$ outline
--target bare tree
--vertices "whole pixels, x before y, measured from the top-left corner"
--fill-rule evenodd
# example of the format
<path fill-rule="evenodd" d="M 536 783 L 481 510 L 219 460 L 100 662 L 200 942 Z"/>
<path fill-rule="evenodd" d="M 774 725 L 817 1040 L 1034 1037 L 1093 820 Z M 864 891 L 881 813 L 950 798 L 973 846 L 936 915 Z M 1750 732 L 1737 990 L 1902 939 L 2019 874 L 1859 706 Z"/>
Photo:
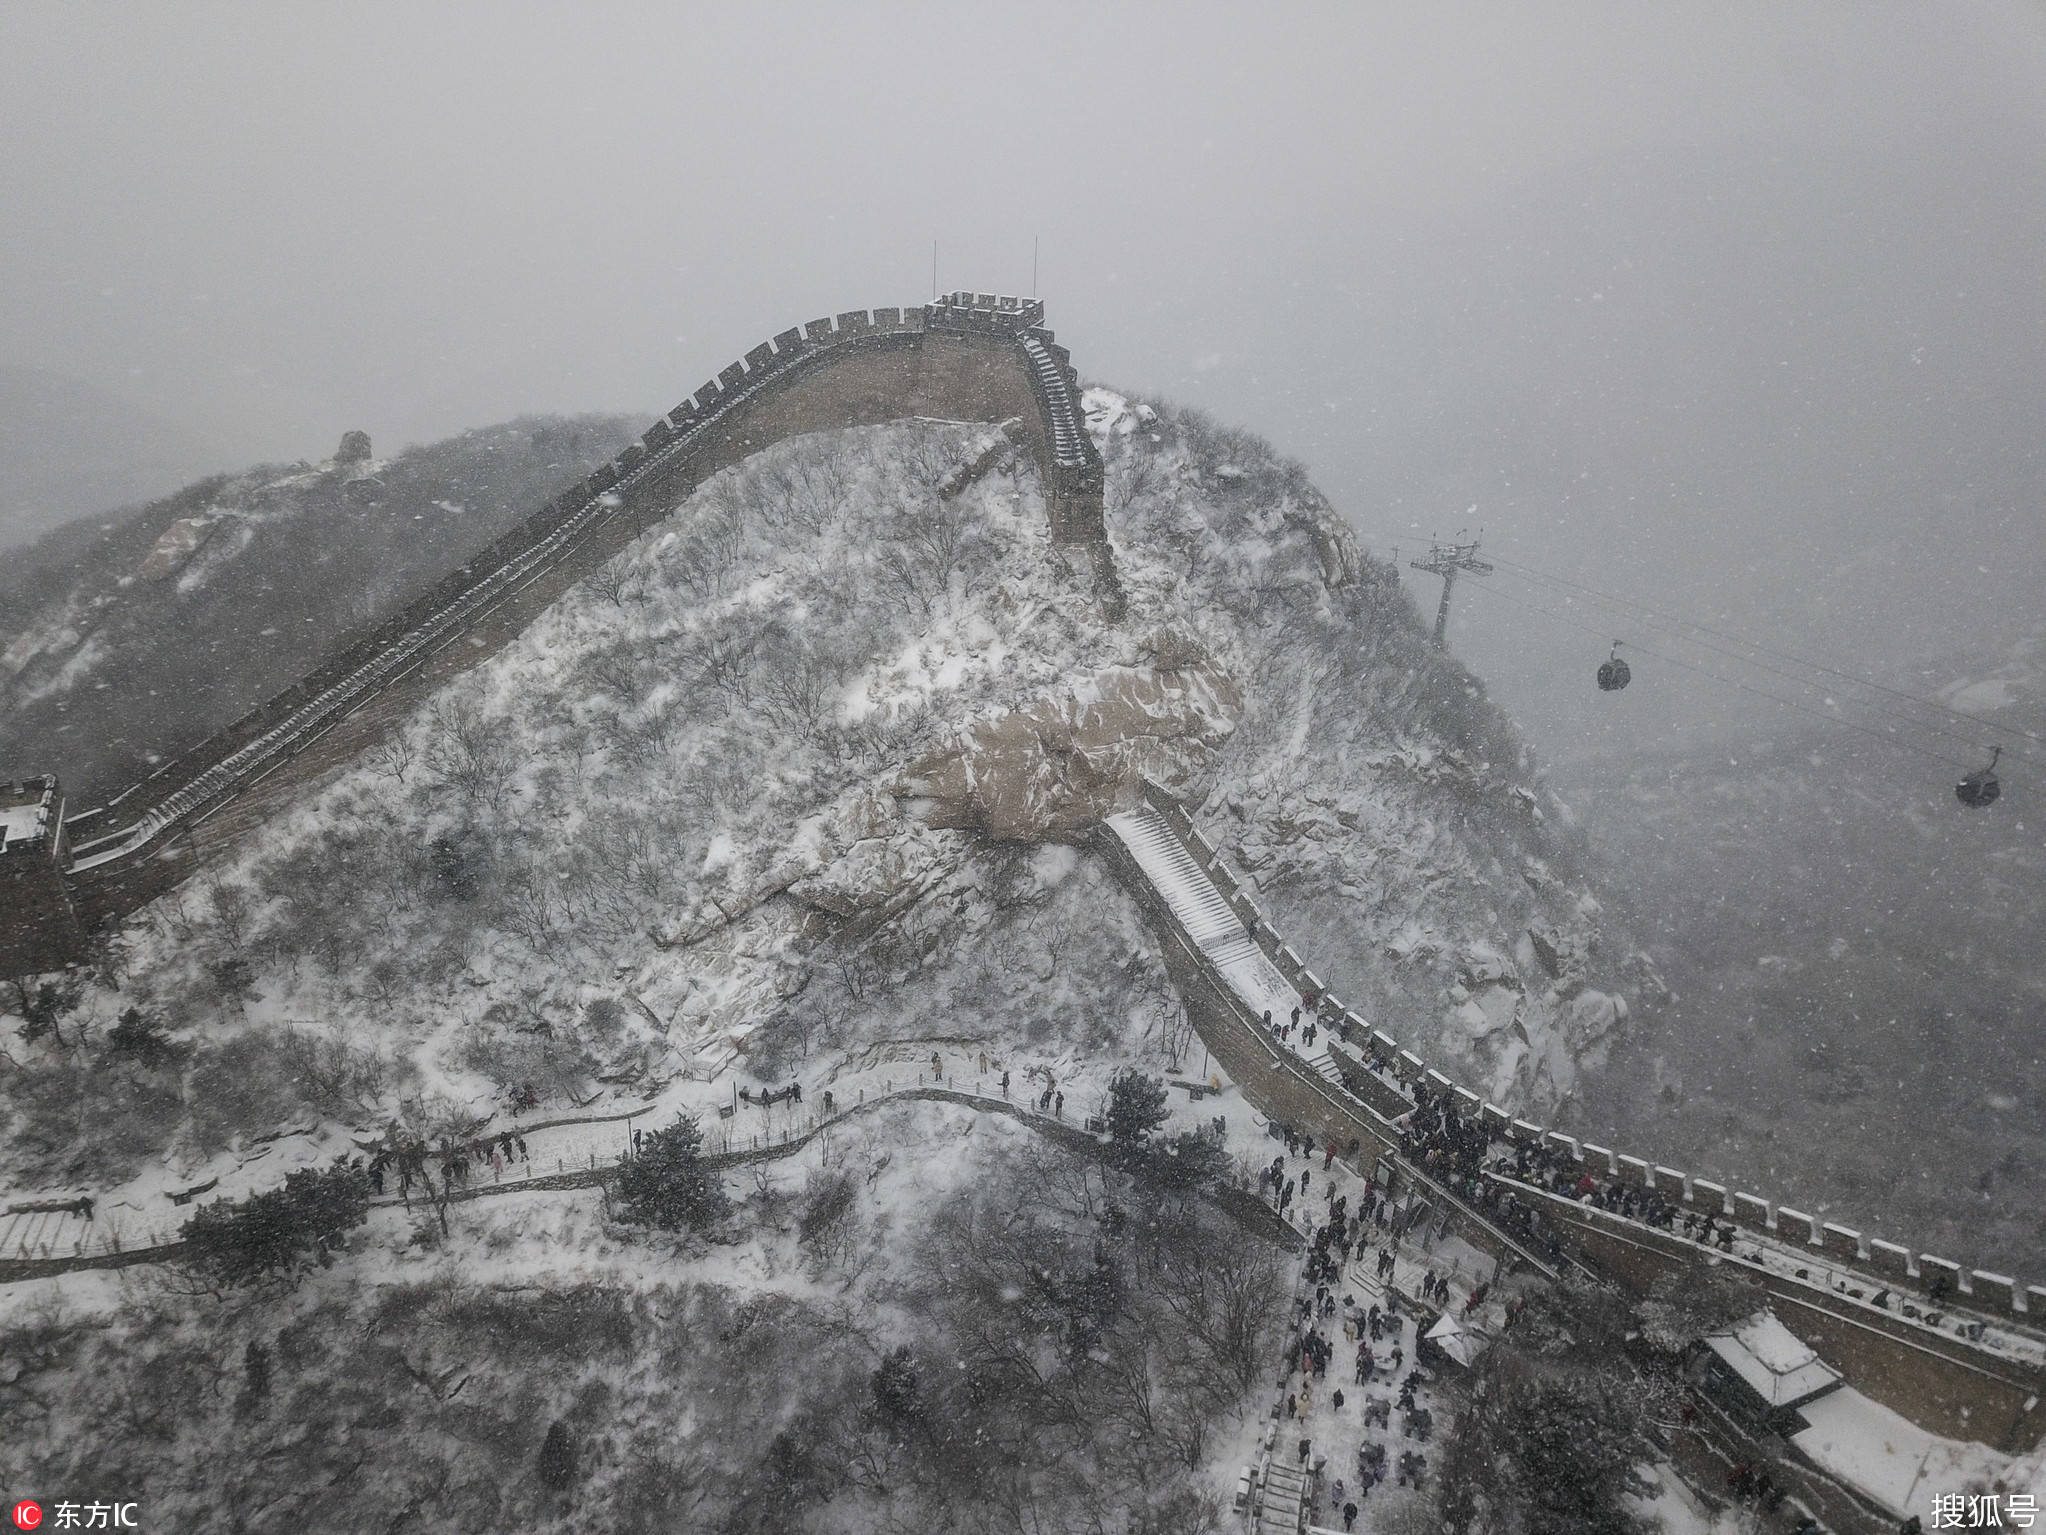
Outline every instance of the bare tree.
<path fill-rule="evenodd" d="M 635 585 L 635 573 L 625 559 L 619 557 L 606 564 L 586 578 L 585 583 L 592 591 L 622 610 L 627 596 L 632 595 Z"/>
<path fill-rule="evenodd" d="M 469 804 L 499 812 L 511 797 L 522 762 L 508 719 L 486 715 L 469 700 L 436 701 L 429 714 L 435 730 L 426 748 L 426 766 Z"/>
<path fill-rule="evenodd" d="M 733 707 L 746 708 L 752 703 L 751 683 L 761 638 L 761 631 L 721 631 L 690 644 L 686 655 L 696 666 L 698 682 L 718 698 L 726 713 Z"/>
<path fill-rule="evenodd" d="M 849 492 L 849 479 L 844 456 L 833 443 L 804 442 L 795 444 L 760 471 L 759 481 L 762 503 L 771 521 L 814 535 L 821 532 L 837 516 Z"/>
<path fill-rule="evenodd" d="M 837 672 L 828 660 L 811 647 L 783 634 L 765 648 L 757 690 L 769 716 L 786 729 L 814 732 L 825 714 L 827 702 L 838 686 Z"/>
<path fill-rule="evenodd" d="M 1130 447 L 1120 454 L 1109 471 L 1107 501 L 1110 509 L 1117 513 L 1125 512 L 1137 501 L 1149 496 L 1163 482 L 1164 474 L 1153 454 Z"/>
<path fill-rule="evenodd" d="M 721 596 L 744 548 L 744 537 L 736 523 L 720 516 L 708 515 L 705 521 L 682 538 L 668 558 L 678 579 L 700 600 Z"/>
<path fill-rule="evenodd" d="M 923 421 L 908 422 L 894 438 L 892 455 L 895 469 L 928 496 L 934 497 L 959 461 L 958 447 L 951 432 L 935 423 Z"/>
<path fill-rule="evenodd" d="M 416 759 L 416 752 L 407 733 L 402 730 L 397 730 L 381 739 L 364 754 L 364 761 L 371 771 L 381 777 L 389 778 L 403 784 Z"/>
<path fill-rule="evenodd" d="M 252 919 L 251 892 L 245 884 L 225 879 L 217 871 L 209 871 L 201 886 L 211 911 L 213 925 L 233 955 L 243 954 L 250 931 Z"/>

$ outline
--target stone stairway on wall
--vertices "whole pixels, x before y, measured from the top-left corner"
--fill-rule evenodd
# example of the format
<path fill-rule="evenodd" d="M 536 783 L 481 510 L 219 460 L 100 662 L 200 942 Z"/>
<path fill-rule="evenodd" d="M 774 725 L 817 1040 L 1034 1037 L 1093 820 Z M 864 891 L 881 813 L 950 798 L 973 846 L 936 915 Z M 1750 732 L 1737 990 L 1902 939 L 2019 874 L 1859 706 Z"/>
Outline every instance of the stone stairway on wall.
<path fill-rule="evenodd" d="M 1397 1116 L 1413 1106 L 1406 1098 L 1391 1116 L 1359 1098 L 1324 1046 L 1312 1059 L 1257 1027 L 1253 1019 L 1281 1025 L 1301 1006 L 1302 996 L 1247 923 L 1252 919 L 1269 934 L 1260 916 L 1248 918 L 1223 895 L 1215 877 L 1191 851 L 1159 807 L 1147 804 L 1106 818 L 1105 824 L 1135 873 L 1162 902 L 1219 994 L 1229 998 L 1226 1028 L 1248 1027 L 1255 1044 L 1252 1054 L 1278 1073 L 1260 1086 L 1238 1074 L 1239 1085 L 1262 1112 L 1295 1127 L 1327 1119 L 1322 1128 L 1340 1143 L 1367 1129 L 1378 1154 L 1399 1157 Z M 1517 1260 L 1546 1275 L 1554 1272 L 1540 1256 L 1466 1207 L 1459 1214 L 1480 1230 L 1475 1239 L 1488 1250 L 1512 1252 Z M 1447 1194 L 1419 1169 L 1401 1161 L 1402 1177 L 1432 1202 L 1447 1203 Z M 1334 1114 L 1298 1113 L 1304 1106 L 1295 1091 L 1310 1082 L 1315 1103 Z M 1279 1100 L 1292 1097 L 1291 1111 Z"/>
<path fill-rule="evenodd" d="M 1297 1535 L 1304 1528 L 1309 1490 L 1302 1469 L 1296 1464 L 1289 1464 L 1281 1454 L 1275 1453 L 1268 1466 L 1254 1528 L 1258 1535 Z"/>
<path fill-rule="evenodd" d="M 1308 1066 L 1330 1084 L 1339 1088 L 1347 1088 L 1347 1080 L 1327 1050 L 1324 1049 L 1308 1059 Z"/>
<path fill-rule="evenodd" d="M 1220 972 L 1265 958 L 1241 919 L 1156 809 L 1146 805 L 1108 817 L 1107 824 L 1129 849 L 1141 869 L 1207 960 Z"/>

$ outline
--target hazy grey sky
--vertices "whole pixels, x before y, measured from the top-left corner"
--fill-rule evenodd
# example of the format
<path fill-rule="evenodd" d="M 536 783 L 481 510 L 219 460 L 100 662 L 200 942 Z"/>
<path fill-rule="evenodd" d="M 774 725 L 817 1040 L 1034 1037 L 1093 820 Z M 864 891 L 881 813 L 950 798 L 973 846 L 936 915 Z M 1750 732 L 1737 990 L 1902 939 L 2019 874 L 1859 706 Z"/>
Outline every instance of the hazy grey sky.
<path fill-rule="evenodd" d="M 1035 236 L 1051 321 L 1088 375 L 1199 404 L 1298 455 L 1367 537 L 1456 527 L 1474 502 L 1491 546 L 1513 558 L 1846 655 L 1932 649 L 1948 618 L 1976 634 L 2037 625 L 2046 501 L 2046 23 L 2036 5 L 628 6 L 8 6 L 0 22 L 0 363 L 70 375 L 188 425 L 231 462 L 322 455 L 356 425 L 387 449 L 527 410 L 664 409 L 771 332 L 822 313 L 926 297 L 933 237 L 943 287 L 1026 288 Z M 1596 641 L 1477 594 L 1456 642 L 1559 750 L 1590 744 L 1602 718 L 1581 687 Z M 1676 681 L 1623 717 L 1657 731 L 1717 706 Z"/>

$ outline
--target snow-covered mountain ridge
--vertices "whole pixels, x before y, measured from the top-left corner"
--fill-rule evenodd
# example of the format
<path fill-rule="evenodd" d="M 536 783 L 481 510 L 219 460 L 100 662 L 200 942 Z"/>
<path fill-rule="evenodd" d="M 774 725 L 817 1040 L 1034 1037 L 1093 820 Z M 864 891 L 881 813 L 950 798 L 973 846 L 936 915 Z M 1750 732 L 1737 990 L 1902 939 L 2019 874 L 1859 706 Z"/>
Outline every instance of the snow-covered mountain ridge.
<path fill-rule="evenodd" d="M 800 1081 L 813 1103 L 940 1074 L 1091 1115 L 1118 1067 L 1186 1074 L 1199 1056 L 1153 930 L 1090 844 L 1092 828 L 1157 782 L 1188 805 L 1333 989 L 1489 1099 L 1551 1122 L 1628 1018 L 1567 817 L 1474 677 L 1430 646 L 1390 567 L 1366 555 L 1302 475 L 1253 439 L 1097 390 L 1087 404 L 1108 467 L 1108 524 L 1127 609 L 1105 618 L 1090 566 L 1051 543 L 1034 464 L 985 424 L 914 421 L 792 438 L 705 483 L 625 551 L 220 863 L 140 913 L 63 1017 L 64 1050 L 31 1050 L 7 1128 L 22 1188 L 92 1188 L 107 1218 L 193 1188 L 235 1196 L 398 1123 L 431 1137 L 623 1111 L 718 1120 L 739 1086 Z M 490 1377 L 555 1405 L 455 1443 L 456 1501 L 486 1500 L 532 1453 L 547 1412 L 589 1439 L 607 1528 L 680 1495 L 668 1466 L 714 1417 L 722 1442 L 689 1476 L 762 1529 L 802 1527 L 746 1487 L 793 1473 L 789 1437 L 838 1434 L 890 1352 L 932 1339 L 946 1381 L 989 1324 L 954 1278 L 1024 1209 L 1022 1261 L 1068 1298 L 1162 1260 L 1101 1245 L 1127 1224 L 1101 1174 L 971 1111 L 883 1106 L 805 1150 L 799 1198 L 769 1169 L 715 1241 L 646 1242 L 573 1191 L 494 1191 L 447 1233 L 381 1209 L 340 1276 L 249 1313 L 249 1329 L 290 1329 L 294 1357 L 353 1328 L 379 1338 L 361 1379 L 446 1376 L 467 1315 L 516 1329 L 527 1307 L 604 1317 L 601 1366 Z M 667 1319 L 702 1316 L 725 1338 L 763 1318 L 815 1358 L 720 1404 L 722 1370 L 644 1372 L 638 1350 L 676 1351 Z M 1117 1470 L 1114 1486 L 1204 1500 L 1233 1455 L 1198 1436 L 1234 1432 L 1249 1375 L 1204 1391 L 1183 1462 Z M 1240 1269 L 1264 1323 L 1281 1280 L 1208 1215 L 1174 1236 L 1202 1272 Z M 1023 1318 L 1047 1379 L 1125 1355 L 1073 1349 Z M 1129 1359 L 1163 1371 L 1170 1334 L 1137 1333 L 1148 1299 L 1117 1301 Z M 1261 1125 L 1233 1091 L 1221 1099 L 1239 1168 L 1263 1158 Z M 169 1302 L 133 1326 L 209 1348 L 208 1327 Z M 978 1422 L 993 1367 L 979 1353 L 948 1410 Z M 114 1047 L 112 1022 L 131 1008 L 165 1036 L 151 1053 Z M 409 1467 L 419 1457 L 350 1408 L 347 1429 Z M 1208 1126 L 1208 1104 L 1175 1113 L 1175 1127 Z"/>
<path fill-rule="evenodd" d="M 417 1072 L 409 1112 L 471 1117 L 525 1085 L 561 1100 L 744 1069 L 771 1079 L 809 1058 L 897 1037 L 1023 1038 L 1078 1055 L 1131 1049 L 1175 1009 L 1135 910 L 1071 843 L 1150 778 L 1199 806 L 1279 915 L 1388 1026 L 1511 1108 L 1550 1114 L 1626 1014 L 1615 987 L 1595 987 L 1597 909 L 1527 757 L 1474 678 L 1429 647 L 1389 568 L 1367 556 L 1303 475 L 1254 439 L 1094 391 L 1088 418 L 1110 462 L 1109 524 L 1130 607 L 1120 625 L 1100 617 L 1087 570 L 1048 542 L 1034 465 L 1010 452 L 963 490 L 952 471 L 999 446 L 992 429 L 918 422 L 792 439 L 715 478 L 607 567 L 219 869 L 150 909 L 121 942 L 121 986 L 80 1000 L 102 1019 L 134 1004 L 179 1029 L 233 1014 L 226 1041 L 209 1022 L 203 1054 L 306 1021 Z M 29 1161 L 46 1181 L 72 1160 L 47 1143 Z"/>
<path fill-rule="evenodd" d="M 348 636 L 371 628 L 513 525 L 538 500 L 634 440 L 632 417 L 524 418 L 376 459 L 363 433 L 322 464 L 271 465 L 204 479 L 156 502 L 66 524 L 0 561 L 0 756 L 10 774 L 61 771 L 73 813 L 98 804 L 304 675 Z"/>

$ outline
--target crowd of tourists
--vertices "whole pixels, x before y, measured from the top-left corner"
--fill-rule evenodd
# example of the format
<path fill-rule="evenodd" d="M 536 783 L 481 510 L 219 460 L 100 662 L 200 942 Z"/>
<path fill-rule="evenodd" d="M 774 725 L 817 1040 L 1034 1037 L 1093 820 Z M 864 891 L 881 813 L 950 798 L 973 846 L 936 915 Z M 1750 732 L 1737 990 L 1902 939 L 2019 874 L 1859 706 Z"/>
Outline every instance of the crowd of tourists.
<path fill-rule="evenodd" d="M 1423 1204 L 1390 1200 L 1369 1176 L 1354 1182 L 1332 1170 L 1341 1148 L 1287 1132 L 1286 1151 L 1260 1172 L 1261 1191 L 1284 1214 L 1317 1187 L 1327 1203 L 1308 1236 L 1300 1292 L 1293 1302 L 1281 1417 L 1302 1432 L 1292 1439 L 1309 1492 L 1351 1531 L 1371 1490 L 1386 1482 L 1419 1489 L 1428 1475 L 1426 1451 L 1434 1426 L 1432 1411 L 1420 1395 L 1434 1378 L 1418 1358 L 1409 1359 L 1407 1326 L 1416 1351 L 1428 1318 L 1394 1284 L 1400 1251 L 1407 1241 L 1432 1246 L 1436 1233 Z M 1316 1427 L 1360 1430 L 1353 1465 L 1330 1466 L 1327 1453 L 1316 1453 Z M 1421 1301 L 1446 1310 L 1454 1298 L 1447 1282 L 1425 1267 L 1412 1288 Z M 1367 1263 L 1380 1299 L 1364 1305 L 1344 1290 L 1351 1263 Z M 1349 1357 L 1348 1381 L 1335 1372 L 1338 1330 Z M 1466 1315 L 1483 1301 L 1487 1288 L 1480 1284 L 1463 1304 Z"/>
<path fill-rule="evenodd" d="M 392 1180 L 408 1206 L 414 1185 L 431 1194 L 434 1184 L 428 1177 L 429 1165 L 437 1171 L 441 1191 L 466 1187 L 487 1168 L 493 1178 L 502 1178 L 508 1170 L 516 1176 L 530 1169 L 530 1156 L 524 1137 L 510 1130 L 494 1136 L 461 1140 L 442 1135 L 436 1145 L 423 1138 L 394 1134 L 372 1154 L 365 1169 L 374 1195 L 383 1196 Z"/>
<path fill-rule="evenodd" d="M 1598 1174 L 1577 1157 L 1553 1145 L 1498 1137 L 1482 1119 L 1459 1112 L 1451 1094 L 1422 1081 L 1409 1086 L 1415 1106 L 1399 1119 L 1400 1149 L 1407 1160 L 1456 1198 L 1483 1213 L 1555 1263 L 1562 1255 L 1555 1231 L 1546 1230 L 1532 1207 L 1484 1176 L 1489 1171 L 1731 1253 L 1736 1227 L 1722 1212 L 1697 1211 L 1653 1188 Z M 1326 1029 L 1350 1038 L 1348 1022 L 1323 1016 L 1319 999 L 1309 992 L 1286 1024 L 1274 1025 L 1270 1011 L 1263 1013 L 1264 1027 L 1276 1042 L 1306 1054 Z M 1366 1063 L 1380 1075 L 1390 1075 L 1386 1063 L 1373 1059 Z M 1281 1208 L 1291 1205 L 1281 1188 Z M 1359 1147 L 1353 1139 L 1348 1149 L 1353 1156 Z"/>

